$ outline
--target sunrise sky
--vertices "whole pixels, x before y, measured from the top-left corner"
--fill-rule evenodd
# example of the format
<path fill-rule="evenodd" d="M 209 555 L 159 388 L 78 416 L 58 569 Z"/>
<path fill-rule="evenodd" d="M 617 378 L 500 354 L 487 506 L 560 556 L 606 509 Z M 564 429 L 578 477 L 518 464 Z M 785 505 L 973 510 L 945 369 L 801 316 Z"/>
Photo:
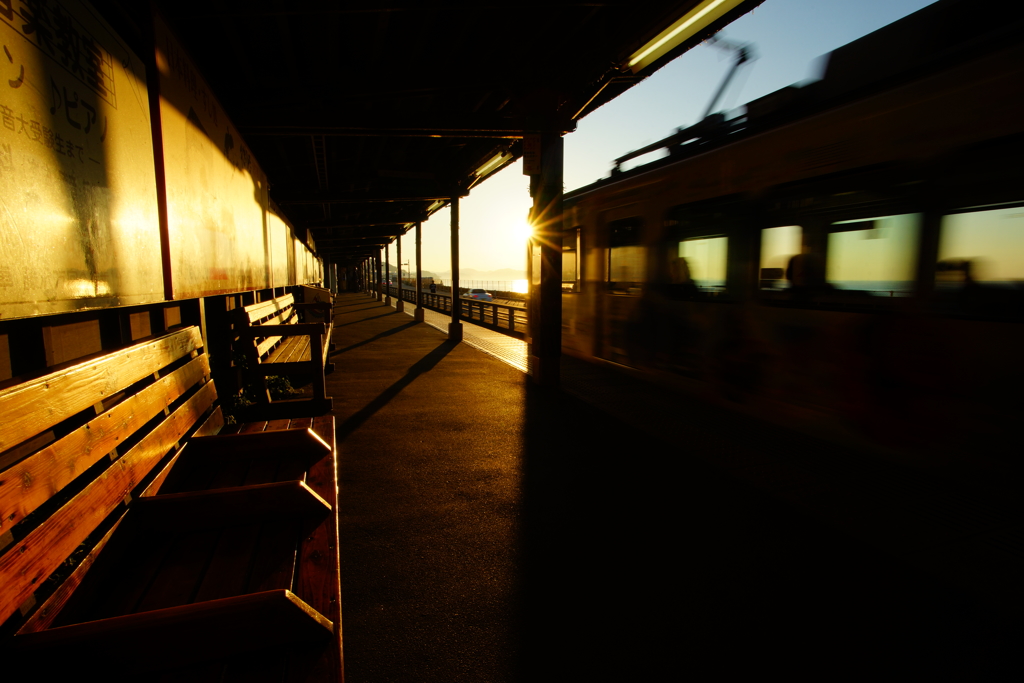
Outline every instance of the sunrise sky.
<path fill-rule="evenodd" d="M 817 77 L 821 67 L 819 56 L 930 4 L 932 0 L 768 0 L 724 30 L 722 36 L 733 42 L 753 44 L 757 59 L 741 69 L 717 108 L 727 110 L 791 84 Z M 576 189 L 608 175 L 614 158 L 670 135 L 676 128 L 696 123 L 732 63 L 732 53 L 717 47 L 701 44 L 614 100 L 581 120 L 576 131 L 565 137 L 564 189 Z M 461 202 L 460 267 L 485 271 L 506 268 L 525 270 L 526 217 L 531 204 L 526 176 L 519 161 L 476 188 Z M 436 272 L 450 270 L 449 212 L 446 207 L 424 224 L 423 269 Z M 415 269 L 412 232 L 403 242 L 403 258 Z M 391 263 L 395 262 L 394 244 L 391 248 Z"/>

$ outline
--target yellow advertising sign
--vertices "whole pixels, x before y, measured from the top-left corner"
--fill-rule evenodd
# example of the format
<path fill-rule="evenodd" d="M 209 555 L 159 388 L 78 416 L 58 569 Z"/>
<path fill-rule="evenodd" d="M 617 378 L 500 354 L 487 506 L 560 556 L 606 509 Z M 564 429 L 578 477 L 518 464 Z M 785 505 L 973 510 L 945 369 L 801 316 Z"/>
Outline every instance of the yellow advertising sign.
<path fill-rule="evenodd" d="M 264 174 L 234 126 L 180 44 L 161 19 L 155 20 L 156 62 L 159 73 L 160 111 L 166 176 L 168 225 L 174 298 L 178 299 L 270 287 L 271 245 L 266 223 L 267 183 Z"/>
<path fill-rule="evenodd" d="M 268 225 L 270 233 L 273 286 L 278 287 L 296 284 L 294 261 L 294 252 L 291 247 L 293 239 L 291 228 L 275 212 L 271 211 L 268 214 Z"/>
<path fill-rule="evenodd" d="M 146 77 L 143 63 L 127 48 L 89 4 L 74 0 L 0 0 L 0 319 L 57 313 L 75 309 L 155 302 L 163 299 L 156 191 Z"/>

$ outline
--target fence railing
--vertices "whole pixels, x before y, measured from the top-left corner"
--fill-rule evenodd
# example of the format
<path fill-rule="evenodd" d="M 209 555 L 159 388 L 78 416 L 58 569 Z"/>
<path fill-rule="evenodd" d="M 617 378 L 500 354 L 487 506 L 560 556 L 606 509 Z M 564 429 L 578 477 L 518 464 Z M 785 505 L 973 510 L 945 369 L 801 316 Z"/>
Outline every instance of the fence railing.
<path fill-rule="evenodd" d="M 460 299 L 460 319 L 522 339 L 525 335 L 527 319 L 525 309 L 519 306 L 467 299 Z M 451 294 L 422 292 L 422 303 L 425 308 L 443 313 L 452 314 Z M 415 289 L 401 288 L 401 299 L 413 303 L 417 302 Z M 399 297 L 399 288 L 393 284 L 387 288 L 388 296 Z"/>
<path fill-rule="evenodd" d="M 526 281 L 460 280 L 460 292 L 463 293 L 474 288 L 484 289 L 492 294 L 495 298 L 516 301 L 525 301 L 527 296 L 524 292 L 514 291 L 518 288 L 522 289 L 520 285 Z M 451 280 L 439 278 L 424 278 L 423 282 L 426 289 L 432 281 L 439 293 L 451 293 Z M 403 282 L 410 287 L 415 287 L 415 279 L 403 278 Z"/>

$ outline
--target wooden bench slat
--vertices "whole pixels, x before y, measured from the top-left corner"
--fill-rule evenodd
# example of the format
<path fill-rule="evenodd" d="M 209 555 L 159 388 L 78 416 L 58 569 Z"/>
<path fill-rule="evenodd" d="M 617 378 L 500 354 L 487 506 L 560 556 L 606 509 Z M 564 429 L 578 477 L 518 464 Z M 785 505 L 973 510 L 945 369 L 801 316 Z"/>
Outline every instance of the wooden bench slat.
<path fill-rule="evenodd" d="M 310 351 L 311 347 L 309 337 L 293 337 L 273 351 L 268 355 L 264 362 L 268 364 L 307 362 L 311 361 L 311 355 Z"/>
<path fill-rule="evenodd" d="M 235 676 L 247 666 L 252 681 L 272 673 L 291 679 L 341 680 L 340 595 L 337 554 L 337 492 L 333 418 L 281 420 L 225 428 L 207 358 L 194 349 L 165 354 L 158 368 L 126 374 L 114 364 L 142 364 L 138 349 L 166 347 L 166 337 L 85 362 L 35 382 L 38 409 L 48 410 L 49 395 L 37 391 L 71 374 L 92 384 L 82 411 L 92 408 L 103 413 L 75 416 L 74 429 L 47 427 L 63 437 L 26 448 L 36 434 L 16 445 L 29 455 L 0 475 L 0 512 L 22 524 L 24 538 L 0 552 L 0 623 L 20 607 L 29 614 L 14 641 L 17 667 L 47 657 L 47 676 L 67 663 L 69 676 L 113 638 L 118 647 L 118 671 L 135 673 L 158 670 L 160 681 Z M 293 373 L 313 362 L 290 362 L 323 351 L 325 325 L 316 323 L 316 337 L 282 335 L 273 354 Z M 84 488 L 48 517 L 37 519 L 45 501 L 86 469 L 94 480 L 77 484 Z M 77 548 L 88 554 L 50 594 L 35 591 Z M 278 312 L 263 304 L 263 320 L 291 332 L 298 328 L 294 306 Z M 196 488 L 175 492 L 177 483 L 190 469 L 202 475 Z M 81 544 L 100 524 L 107 533 L 87 549 Z M 196 327 L 176 334 L 202 348 Z M 66 407 L 53 420 L 55 425 L 77 413 Z M 4 400 L 24 390 L 28 383 L 0 393 Z M 259 651 L 259 658 L 229 659 L 248 651 Z M 172 414 L 165 408 L 193 392 Z M 180 366 L 162 377 L 169 362 Z M 34 598 L 46 598 L 33 614 Z M 132 652 L 127 658 L 119 655 L 124 646 Z M 129 437 L 134 447 L 120 448 Z M 138 381 L 156 372 L 154 381 Z M 140 482 L 150 482 L 139 495 Z"/>
<path fill-rule="evenodd" d="M 220 468 L 229 468 L 237 462 L 247 470 L 237 476 L 244 479 L 243 484 L 267 483 L 299 478 L 299 476 L 282 476 L 278 470 L 286 466 L 304 473 L 310 464 L 330 453 L 330 448 L 318 435 L 308 429 L 286 429 L 282 431 L 270 431 L 197 438 L 193 437 L 183 448 L 177 459 L 174 471 L 167 475 L 162 491 L 168 493 L 203 490 L 211 488 Z M 253 468 L 269 467 L 275 471 L 262 481 L 255 481 L 259 476 Z"/>
<path fill-rule="evenodd" d="M 264 525 L 259 544 L 253 558 L 253 564 L 249 582 L 248 590 L 256 592 L 283 587 L 291 588 L 294 584 L 295 560 L 301 536 L 301 531 L 297 523 L 279 522 Z"/>
<path fill-rule="evenodd" d="M 341 622 L 341 606 L 338 599 L 341 595 L 339 541 L 337 516 L 333 516 L 320 525 L 302 542 L 298 564 L 299 573 L 296 579 L 296 590 L 316 609 L 337 623 Z M 332 456 L 320 460 L 311 467 L 307 477 L 309 486 L 337 509 L 337 459 L 333 417 L 325 416 L 311 419 L 311 428 L 331 444 Z M 334 633 L 335 645 L 320 653 L 318 665 L 323 671 L 342 671 L 342 659 L 341 632 Z"/>
<path fill-rule="evenodd" d="M 255 322 L 276 312 L 284 309 L 294 303 L 294 296 L 291 294 L 286 294 L 277 298 L 247 306 L 242 309 L 250 322 Z"/>
<path fill-rule="evenodd" d="M 193 434 L 193 438 L 216 435 L 224 426 L 224 420 L 223 413 L 219 405 L 217 406 L 212 413 L 204 422 Z M 172 471 L 175 464 L 180 454 L 180 450 L 163 468 L 153 480 L 140 497 L 147 497 L 158 494 L 165 481 Z"/>
<path fill-rule="evenodd" d="M 279 452 L 283 449 L 321 457 L 331 452 L 331 446 L 316 432 L 308 427 L 294 427 L 295 421 L 282 420 L 269 422 L 262 432 L 209 436 L 190 439 L 188 446 L 182 452 L 183 457 L 215 457 L 222 458 L 231 457 L 265 455 Z M 288 427 L 271 427 L 275 423 L 286 423 Z"/>
<path fill-rule="evenodd" d="M 77 587 L 81 584 L 85 576 L 120 525 L 123 515 L 93 548 L 87 556 L 61 585 L 26 622 L 19 630 L 19 634 L 36 632 L 49 628 L 57 616 L 65 606 Z"/>
<path fill-rule="evenodd" d="M 196 529 L 279 520 L 285 517 L 307 518 L 321 520 L 332 512 L 332 506 L 302 481 L 288 481 L 250 486 L 243 486 L 207 491 L 165 494 L 137 500 L 134 505 L 145 526 L 152 532 L 163 527 L 174 529 Z"/>
<path fill-rule="evenodd" d="M 74 597 L 56 621 L 55 626 L 63 626 L 136 613 L 179 540 L 174 535 L 148 536 L 138 533 L 132 517 L 123 520 L 121 532 L 113 538 L 107 549 L 97 562 L 91 580 L 87 579 L 79 590 L 80 595 Z"/>
<path fill-rule="evenodd" d="M 263 524 L 252 524 L 230 529 L 221 533 L 211 561 L 206 568 L 193 602 L 206 601 L 245 594 L 250 566 L 262 533 Z M 282 585 L 277 588 L 290 588 L 290 585 Z"/>
<path fill-rule="evenodd" d="M 299 323 L 299 318 L 298 313 L 293 306 L 292 308 L 282 311 L 278 314 L 274 315 L 259 323 L 261 325 L 289 325 Z"/>
<path fill-rule="evenodd" d="M 183 666 L 195 662 L 230 657 L 244 652 L 265 650 L 273 651 L 288 643 L 321 642 L 330 638 L 334 631 L 334 624 L 288 590 L 275 590 L 61 627 L 14 637 L 14 643 L 21 658 L 38 658 L 53 653 L 48 662 L 56 666 L 60 661 L 77 668 L 91 659 L 96 652 L 108 649 L 113 642 L 117 644 L 117 666 L 137 668 L 142 671 Z"/>
<path fill-rule="evenodd" d="M 190 327 L 164 336 L 143 344 L 136 345 L 75 366 L 65 371 L 43 377 L 0 391 L 0 415 L 4 415 L 4 428 L 0 434 L 0 452 L 7 450 L 71 416 L 100 402 L 114 393 L 159 370 L 181 357 L 201 348 L 203 344 L 198 327 Z"/>
<path fill-rule="evenodd" d="M 148 612 L 190 604 L 205 574 L 208 565 L 213 556 L 222 534 L 222 528 L 200 528 L 194 532 L 172 535 L 169 530 L 155 531 L 142 520 L 137 520 L 138 533 L 134 535 L 132 540 L 138 540 L 151 535 L 164 535 L 172 539 L 164 558 L 155 553 L 152 559 L 157 561 L 145 563 L 148 567 L 156 569 L 151 579 L 143 583 L 132 580 L 140 590 L 137 602 L 125 605 L 123 611 L 102 615 L 112 618 L 132 613 Z M 121 571 L 135 573 L 131 564 L 121 566 Z M 111 590 L 110 594 L 121 593 L 123 589 Z M 146 500 L 156 500 L 158 496 Z"/>
<path fill-rule="evenodd" d="M 326 396 L 326 383 L 324 375 L 334 369 L 334 365 L 327 361 L 332 346 L 330 342 L 333 325 L 332 317 L 333 311 L 330 303 L 299 304 L 294 302 L 294 297 L 288 296 L 246 307 L 234 330 L 248 363 L 248 370 L 258 381 L 255 396 L 258 406 L 249 410 L 250 414 L 295 414 L 300 404 L 318 412 L 329 410 L 334 402 Z M 312 373 L 314 394 L 312 400 L 272 401 L 265 378 L 271 375 L 292 375 Z M 325 318 L 324 323 L 296 322 L 299 308 Z"/>
<path fill-rule="evenodd" d="M 213 382 L 205 385 L 135 446 L 126 453 L 102 476 L 95 480 L 0 558 L 0 575 L 6 579 L 0 586 L 0 624 L 12 614 L 32 593 L 37 585 L 54 571 L 73 551 L 175 445 L 210 407 L 216 398 Z"/>
<path fill-rule="evenodd" d="M 264 356 L 286 337 L 274 336 L 265 338 L 256 344 L 256 352 L 259 357 Z"/>
<path fill-rule="evenodd" d="M 208 356 L 201 355 L 184 366 L 162 378 L 66 436 L 0 474 L 0 529 L 16 524 L 119 445 L 125 439 L 209 374 Z"/>
<path fill-rule="evenodd" d="M 71 604 L 58 623 L 63 625 L 176 606 L 206 599 L 218 599 L 243 592 L 254 582 L 257 588 L 291 588 L 291 569 L 285 568 L 286 583 L 267 581 L 280 565 L 294 565 L 295 547 L 303 529 L 310 529 L 331 516 L 325 502 L 298 480 L 276 484 L 226 489 L 201 493 L 162 495 L 135 501 L 119 535 L 98 568 L 97 579 L 83 587 L 77 603 Z M 250 562 L 256 570 L 249 576 Z"/>

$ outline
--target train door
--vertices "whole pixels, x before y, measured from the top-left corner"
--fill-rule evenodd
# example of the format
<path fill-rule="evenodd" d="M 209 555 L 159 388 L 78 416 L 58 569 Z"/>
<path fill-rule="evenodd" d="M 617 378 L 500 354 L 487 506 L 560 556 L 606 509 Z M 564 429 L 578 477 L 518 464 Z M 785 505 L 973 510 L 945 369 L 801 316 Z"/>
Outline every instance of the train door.
<path fill-rule="evenodd" d="M 639 300 L 646 277 L 646 250 L 643 245 L 644 219 L 640 216 L 626 216 L 609 220 L 606 213 L 603 222 L 603 231 L 607 246 L 604 255 L 604 280 L 601 284 L 603 291 L 599 298 L 599 327 L 596 331 L 597 340 L 596 351 L 598 357 L 626 365 L 635 365 L 639 331 L 637 323 Z"/>
<path fill-rule="evenodd" d="M 641 321 L 644 332 L 646 358 L 650 366 L 658 370 L 695 378 L 711 379 L 723 367 L 735 368 L 743 364 L 737 359 L 749 345 L 747 323 L 737 318 L 737 307 L 728 305 L 741 299 L 746 290 L 749 267 L 749 247 L 745 232 L 746 205 L 732 198 L 672 207 L 664 215 L 662 235 L 654 247 L 652 263 Z"/>

